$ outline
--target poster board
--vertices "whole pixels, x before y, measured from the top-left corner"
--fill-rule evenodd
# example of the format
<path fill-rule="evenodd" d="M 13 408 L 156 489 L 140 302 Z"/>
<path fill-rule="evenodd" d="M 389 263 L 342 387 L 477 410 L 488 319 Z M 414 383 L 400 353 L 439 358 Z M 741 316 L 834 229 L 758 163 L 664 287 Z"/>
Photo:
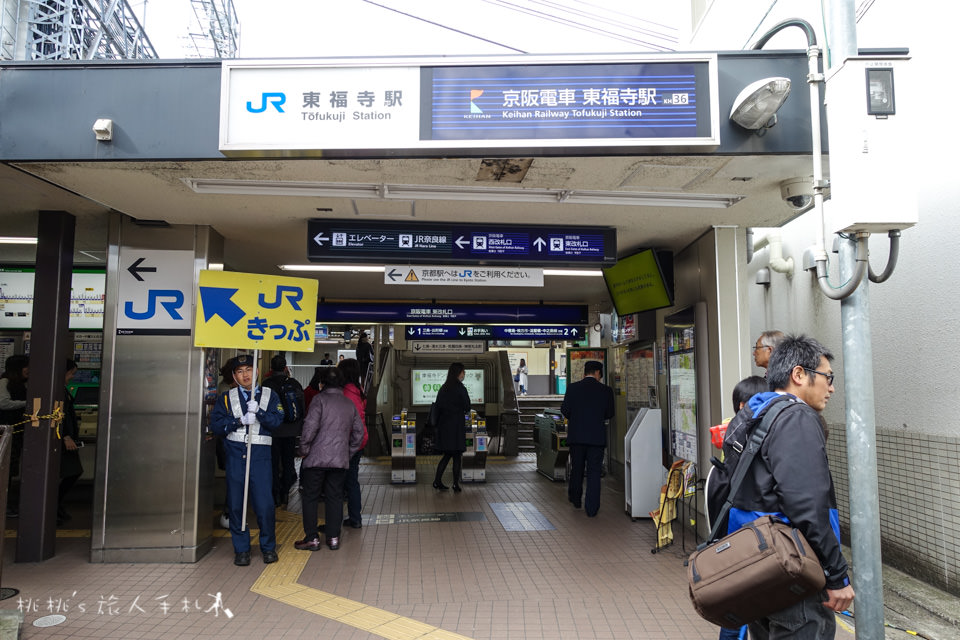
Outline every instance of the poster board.
<path fill-rule="evenodd" d="M 567 348 L 567 383 L 568 385 L 581 380 L 584 376 L 584 369 L 586 362 L 594 360 L 602 362 L 604 366 L 601 380 L 604 384 L 608 384 L 608 369 L 607 350 L 598 348 Z"/>
<path fill-rule="evenodd" d="M 656 350 L 653 342 L 635 346 L 626 352 L 624 361 L 625 369 L 625 377 L 627 424 L 632 424 L 635 418 L 643 408 L 659 408 L 657 393 L 656 366 Z"/>
<path fill-rule="evenodd" d="M 670 451 L 674 456 L 687 460 L 696 461 L 698 454 L 697 397 L 697 377 L 695 351 L 695 310 L 691 307 L 666 317 L 664 321 L 664 337 L 666 345 L 669 402 Z"/>

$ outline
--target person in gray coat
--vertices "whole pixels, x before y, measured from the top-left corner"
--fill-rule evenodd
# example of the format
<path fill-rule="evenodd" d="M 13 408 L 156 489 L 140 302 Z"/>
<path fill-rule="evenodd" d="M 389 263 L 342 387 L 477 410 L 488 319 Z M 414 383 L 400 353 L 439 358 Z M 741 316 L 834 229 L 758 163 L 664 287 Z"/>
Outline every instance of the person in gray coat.
<path fill-rule="evenodd" d="M 318 531 L 318 507 L 321 493 L 325 495 L 325 536 L 327 546 L 332 550 L 339 549 L 343 512 L 344 484 L 351 456 L 360 450 L 364 433 L 363 425 L 354 403 L 343 394 L 344 377 L 336 367 L 326 369 L 322 375 L 322 390 L 312 401 L 305 420 L 301 437 L 300 452 L 302 459 L 300 480 L 302 491 L 302 514 L 305 537 L 294 544 L 296 549 L 315 551 L 321 547 Z"/>
<path fill-rule="evenodd" d="M 443 454 L 436 471 L 433 487 L 442 491 L 449 489 L 442 482 L 442 477 L 449 461 L 453 458 L 453 488 L 456 493 L 461 491 L 460 483 L 462 464 L 462 455 L 466 448 L 466 438 L 465 415 L 470 412 L 470 397 L 462 381 L 465 376 L 465 366 L 459 362 L 450 364 L 446 380 L 438 392 L 436 406 L 438 411 L 436 431 L 436 446 Z"/>

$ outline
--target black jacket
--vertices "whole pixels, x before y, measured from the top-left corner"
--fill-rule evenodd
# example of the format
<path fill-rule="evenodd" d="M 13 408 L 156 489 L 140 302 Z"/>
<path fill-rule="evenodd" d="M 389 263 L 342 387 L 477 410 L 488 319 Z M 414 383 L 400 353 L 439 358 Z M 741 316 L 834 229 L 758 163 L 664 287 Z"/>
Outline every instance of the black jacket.
<path fill-rule="evenodd" d="M 613 389 L 591 376 L 586 376 L 581 381 L 571 384 L 566 391 L 560 412 L 569 420 L 567 440 L 569 444 L 600 446 L 607 446 L 607 431 L 604 422 L 614 416 L 615 407 Z"/>
<path fill-rule="evenodd" d="M 471 405 L 469 395 L 464 384 L 458 380 L 451 383 L 446 383 L 440 388 L 436 400 L 438 415 L 436 429 L 436 447 L 439 451 L 447 452 L 466 451 L 466 438 L 465 415 L 470 412 Z"/>
<path fill-rule="evenodd" d="M 846 562 L 842 555 L 839 539 L 839 521 L 834 488 L 825 450 L 825 436 L 820 416 L 813 408 L 801 401 L 783 410 L 774 420 L 759 452 L 746 476 L 730 511 L 728 526 L 730 532 L 763 515 L 777 515 L 791 523 L 801 531 L 817 555 L 826 575 L 828 589 L 837 589 L 849 584 Z M 767 392 L 755 395 L 738 415 L 741 419 L 760 420 L 778 394 Z M 725 451 L 731 439 L 732 421 L 725 438 Z"/>

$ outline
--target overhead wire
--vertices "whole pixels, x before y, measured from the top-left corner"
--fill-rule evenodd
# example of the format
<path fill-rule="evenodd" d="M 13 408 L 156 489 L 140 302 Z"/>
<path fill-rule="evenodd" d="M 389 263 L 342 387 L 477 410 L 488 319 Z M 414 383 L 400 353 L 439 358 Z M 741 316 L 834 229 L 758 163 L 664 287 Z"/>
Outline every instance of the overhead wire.
<path fill-rule="evenodd" d="M 866 14 L 873 5 L 876 0 L 864 0 L 860 4 L 856 11 L 856 22 L 860 23 L 860 21 Z"/>
<path fill-rule="evenodd" d="M 527 0 L 533 4 L 539 4 L 601 23 L 614 26 L 626 31 L 658 38 L 676 44 L 678 40 L 677 35 L 672 36 L 660 31 L 628 25 L 624 22 L 609 18 L 602 15 L 575 8 L 553 0 Z M 633 17 L 620 12 L 606 10 L 597 6 L 596 9 L 621 16 L 625 19 L 629 19 Z"/>
<path fill-rule="evenodd" d="M 549 21 L 568 26 L 632 44 L 642 45 L 655 50 L 666 51 L 673 51 L 670 48 L 648 41 L 628 37 L 608 31 L 549 14 L 549 13 L 513 4 L 505 0 L 482 0 L 483 2 Z"/>
<path fill-rule="evenodd" d="M 572 3 L 577 4 L 581 4 L 591 8 L 598 9 L 619 15 L 621 15 L 640 22 L 644 22 L 668 29 L 672 31 L 678 31 L 675 27 L 636 16 L 617 11 L 612 10 L 604 6 L 581 0 L 572 0 Z"/>
<path fill-rule="evenodd" d="M 418 16 L 369 0 L 361 0 L 366 3 L 389 11 L 397 13 L 406 17 L 426 23 L 439 28 L 447 30 L 472 38 L 476 39 L 523 54 L 529 53 L 520 49 L 479 36 Z"/>

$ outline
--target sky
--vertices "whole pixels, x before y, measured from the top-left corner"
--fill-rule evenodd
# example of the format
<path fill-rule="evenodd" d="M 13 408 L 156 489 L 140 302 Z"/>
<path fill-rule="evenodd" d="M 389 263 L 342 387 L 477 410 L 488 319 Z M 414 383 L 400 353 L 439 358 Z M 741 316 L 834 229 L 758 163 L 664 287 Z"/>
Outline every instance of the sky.
<path fill-rule="evenodd" d="M 245 58 L 425 55 L 488 55 L 492 54 L 667 51 L 676 49 L 679 19 L 673 7 L 684 3 L 637 0 L 344 0 L 323 3 L 316 0 L 232 0 L 241 25 L 240 57 Z M 199 32 L 190 0 L 128 0 L 161 58 L 191 57 L 187 34 Z"/>

